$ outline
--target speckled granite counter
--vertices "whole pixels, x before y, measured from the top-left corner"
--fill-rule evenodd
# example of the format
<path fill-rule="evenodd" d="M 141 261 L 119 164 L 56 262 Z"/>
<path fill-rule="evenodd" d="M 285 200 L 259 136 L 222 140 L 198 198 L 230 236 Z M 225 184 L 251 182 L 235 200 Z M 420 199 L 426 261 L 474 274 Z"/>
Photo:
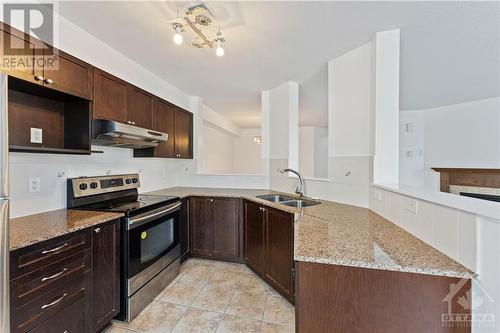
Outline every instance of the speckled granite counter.
<path fill-rule="evenodd" d="M 11 251 L 43 241 L 67 234 L 75 231 L 83 229 L 121 217 L 124 214 L 118 213 L 77 210 L 69 210 L 63 209 L 12 219 L 10 221 L 10 249 Z"/>
<path fill-rule="evenodd" d="M 374 213 L 368 209 L 322 200 L 322 204 L 301 209 L 290 207 L 256 198 L 256 195 L 276 193 L 280 192 L 265 190 L 176 187 L 147 193 L 159 195 L 175 195 L 180 197 L 197 196 L 235 197 L 246 199 L 295 214 L 295 227 L 294 254 L 295 260 L 300 261 L 341 265 L 444 276 L 469 278 L 473 276 L 472 272 L 450 258 L 389 221 Z"/>

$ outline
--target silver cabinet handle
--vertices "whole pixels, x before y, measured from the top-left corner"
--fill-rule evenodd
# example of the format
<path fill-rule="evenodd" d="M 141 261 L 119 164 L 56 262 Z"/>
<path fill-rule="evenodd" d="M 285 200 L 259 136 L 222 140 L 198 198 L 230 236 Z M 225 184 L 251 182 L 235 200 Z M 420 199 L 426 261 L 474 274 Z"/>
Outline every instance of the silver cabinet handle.
<path fill-rule="evenodd" d="M 51 79 L 46 79 L 43 81 L 47 84 L 52 84 L 55 82 Z"/>
<path fill-rule="evenodd" d="M 37 81 L 43 81 L 44 79 L 44 77 L 40 75 L 36 75 L 35 77 L 34 75 L 34 79 Z"/>
<path fill-rule="evenodd" d="M 132 124 L 132 122 L 130 121 L 126 121 L 127 124 Z"/>
<path fill-rule="evenodd" d="M 68 243 L 64 243 L 64 244 L 58 247 L 54 248 L 50 250 L 46 250 L 42 251 L 42 254 L 46 254 L 54 252 L 56 252 L 62 249 L 68 245 Z"/>
<path fill-rule="evenodd" d="M 95 234 L 96 233 L 100 233 L 101 229 L 99 226 L 98 228 L 94 229 Z"/>
<path fill-rule="evenodd" d="M 50 303 L 46 304 L 42 306 L 41 307 L 42 310 L 49 307 L 53 306 L 57 304 L 64 299 L 67 295 L 67 293 L 64 293 L 63 295 L 54 301 Z"/>
<path fill-rule="evenodd" d="M 210 202 L 213 202 L 214 201 L 212 197 L 210 200 Z"/>
<path fill-rule="evenodd" d="M 53 279 L 60 276 L 61 275 L 68 270 L 66 269 L 68 268 L 64 268 L 64 269 L 57 273 L 53 275 L 46 277 L 42 278 L 41 280 L 42 282 Z"/>

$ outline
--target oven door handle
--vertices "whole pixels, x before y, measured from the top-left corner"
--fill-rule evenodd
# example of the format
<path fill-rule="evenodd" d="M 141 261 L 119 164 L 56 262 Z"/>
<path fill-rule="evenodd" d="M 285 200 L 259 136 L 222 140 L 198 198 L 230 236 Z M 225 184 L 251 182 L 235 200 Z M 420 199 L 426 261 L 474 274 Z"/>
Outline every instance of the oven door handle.
<path fill-rule="evenodd" d="M 153 212 L 146 215 L 142 215 L 135 217 L 129 218 L 127 227 L 129 230 L 137 227 L 155 218 L 161 217 L 166 215 L 176 210 L 179 210 L 179 208 L 182 204 L 182 202 L 178 202 L 168 207 L 168 208 L 157 211 L 153 211 Z"/>

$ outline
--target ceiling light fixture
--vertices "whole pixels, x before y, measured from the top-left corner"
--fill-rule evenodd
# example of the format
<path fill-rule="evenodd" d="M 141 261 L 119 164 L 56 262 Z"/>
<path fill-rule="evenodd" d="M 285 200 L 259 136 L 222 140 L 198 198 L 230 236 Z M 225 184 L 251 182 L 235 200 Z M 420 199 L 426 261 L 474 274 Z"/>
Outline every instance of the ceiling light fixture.
<path fill-rule="evenodd" d="M 191 44 L 194 48 L 202 48 L 206 46 L 210 48 L 215 48 L 215 52 L 218 57 L 222 57 L 225 53 L 223 46 L 226 40 L 223 36 L 220 30 L 220 24 L 218 30 L 215 30 L 216 23 L 213 16 L 203 3 L 202 4 L 189 8 L 186 12 L 182 20 L 177 12 L 177 19 L 170 23 L 175 33 L 173 37 L 173 40 L 175 44 L 179 45 L 183 43 L 183 37 L 181 33 L 188 28 L 195 36 Z"/>

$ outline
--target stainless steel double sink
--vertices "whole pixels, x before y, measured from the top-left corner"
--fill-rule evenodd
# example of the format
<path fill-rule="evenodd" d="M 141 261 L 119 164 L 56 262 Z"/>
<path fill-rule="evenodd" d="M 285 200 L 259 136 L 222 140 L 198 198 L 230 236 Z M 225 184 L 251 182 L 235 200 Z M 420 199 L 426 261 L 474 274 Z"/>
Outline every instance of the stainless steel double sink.
<path fill-rule="evenodd" d="M 281 204 L 292 207 L 300 208 L 317 205 L 321 203 L 322 202 L 306 199 L 296 198 L 287 196 L 270 194 L 268 195 L 260 195 L 256 196 L 257 198 L 272 202 Z"/>

